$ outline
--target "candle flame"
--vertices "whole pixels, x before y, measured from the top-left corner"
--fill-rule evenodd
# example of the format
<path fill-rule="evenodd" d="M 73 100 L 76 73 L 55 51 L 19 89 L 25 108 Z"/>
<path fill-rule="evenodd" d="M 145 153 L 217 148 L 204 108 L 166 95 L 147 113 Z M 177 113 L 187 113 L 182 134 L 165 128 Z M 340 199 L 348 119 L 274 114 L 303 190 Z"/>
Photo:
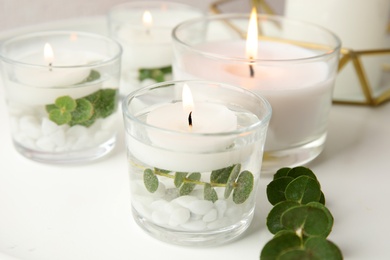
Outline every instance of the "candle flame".
<path fill-rule="evenodd" d="M 194 104 L 192 94 L 190 89 L 188 85 L 186 83 L 183 87 L 182 95 L 183 107 L 184 111 L 188 114 L 189 113 L 193 110 Z"/>
<path fill-rule="evenodd" d="M 257 19 L 258 21 L 257 15 L 257 11 L 255 7 L 253 7 L 251 13 L 248 28 L 247 34 L 246 49 L 246 57 L 252 60 L 257 58 L 258 48 L 258 24 Z"/>
<path fill-rule="evenodd" d="M 44 46 L 44 58 L 46 62 L 47 62 L 49 66 L 51 66 L 54 59 L 54 53 L 52 48 L 50 44 L 48 43 L 47 42 Z"/>
<path fill-rule="evenodd" d="M 147 28 L 151 27 L 153 23 L 153 18 L 151 14 L 147 9 L 144 13 L 142 18 L 144 26 Z"/>

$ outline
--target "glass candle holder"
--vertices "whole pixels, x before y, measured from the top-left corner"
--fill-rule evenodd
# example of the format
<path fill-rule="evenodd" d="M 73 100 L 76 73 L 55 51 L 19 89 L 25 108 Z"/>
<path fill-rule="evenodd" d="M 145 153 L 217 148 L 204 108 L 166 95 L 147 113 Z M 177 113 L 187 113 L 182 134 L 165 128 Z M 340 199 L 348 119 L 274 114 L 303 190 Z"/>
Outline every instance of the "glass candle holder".
<path fill-rule="evenodd" d="M 273 172 L 282 167 L 291 167 L 308 163 L 319 155 L 323 149 L 326 138 L 328 116 L 332 102 L 332 93 L 337 70 L 340 41 L 335 35 L 321 27 L 311 24 L 275 16 L 260 15 L 257 21 L 259 36 L 254 38 L 258 50 L 257 57 L 247 57 L 246 40 L 248 28 L 249 14 L 225 14 L 196 19 L 182 23 L 175 28 L 173 33 L 174 43 L 174 52 L 173 71 L 175 80 L 190 79 L 200 79 L 217 81 L 240 86 L 260 94 L 270 102 L 273 110 L 273 116 L 271 120 L 265 146 L 263 172 Z"/>
<path fill-rule="evenodd" d="M 153 83 L 166 81 L 172 79 L 172 71 L 171 67 L 172 59 L 172 41 L 171 36 L 172 30 L 176 25 L 185 20 L 204 15 L 203 11 L 194 7 L 187 5 L 178 3 L 159 1 L 136 1 L 122 4 L 113 7 L 108 11 L 109 30 L 111 37 L 116 40 L 122 45 L 123 49 L 121 80 L 121 93 L 123 97 L 136 89 Z"/>
<path fill-rule="evenodd" d="M 254 213 L 256 190 L 259 182 L 264 143 L 269 120 L 271 116 L 271 107 L 265 99 L 241 88 L 219 83 L 200 81 L 174 81 L 156 84 L 143 88 L 128 95 L 123 102 L 123 111 L 125 124 L 133 215 L 137 223 L 151 235 L 166 242 L 183 245 L 217 245 L 231 240 L 242 234 L 249 225 Z"/>
<path fill-rule="evenodd" d="M 14 144 L 17 150 L 23 155 L 34 160 L 49 163 L 72 163 L 90 161 L 101 157 L 111 151 L 115 145 L 118 114 L 117 110 L 120 67 L 121 46 L 111 39 L 97 35 L 79 32 L 55 31 L 48 31 L 22 35 L 4 41 L 0 48 L 0 56 L 2 67 L 2 73 L 10 119 L 11 132 Z"/>

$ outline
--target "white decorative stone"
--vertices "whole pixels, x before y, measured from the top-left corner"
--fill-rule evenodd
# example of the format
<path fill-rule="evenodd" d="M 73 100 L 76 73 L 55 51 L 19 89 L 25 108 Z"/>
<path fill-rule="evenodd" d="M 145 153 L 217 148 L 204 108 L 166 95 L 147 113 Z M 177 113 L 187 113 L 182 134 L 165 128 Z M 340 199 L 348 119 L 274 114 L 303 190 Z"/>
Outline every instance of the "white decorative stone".
<path fill-rule="evenodd" d="M 49 135 L 55 132 L 59 129 L 59 126 L 55 123 L 47 118 L 43 118 L 42 120 L 41 127 L 43 135 Z"/>
<path fill-rule="evenodd" d="M 40 137 L 42 133 L 41 134 L 41 129 L 40 125 L 38 121 L 35 117 L 31 116 L 24 116 L 20 118 L 19 127 L 20 125 L 20 130 L 26 134 L 28 136 L 34 139 L 36 139 Z"/>
<path fill-rule="evenodd" d="M 193 196 L 187 195 L 183 196 L 180 196 L 173 200 L 171 201 L 174 203 L 176 203 L 181 206 L 184 207 L 188 208 L 191 202 L 199 200 L 198 199 L 198 198 Z"/>
<path fill-rule="evenodd" d="M 159 200 L 154 201 L 150 204 L 150 208 L 153 210 L 163 211 L 166 205 L 169 204 L 167 201 L 161 199 Z"/>
<path fill-rule="evenodd" d="M 205 222 L 211 222 L 216 220 L 218 216 L 218 213 L 216 209 L 211 209 L 208 213 L 203 216 L 202 220 Z"/>
<path fill-rule="evenodd" d="M 47 136 L 42 136 L 44 137 L 40 137 L 36 142 L 36 146 L 41 150 L 49 152 L 53 152 L 54 151 L 56 146 L 52 139 L 51 138 Z"/>
<path fill-rule="evenodd" d="M 65 145 L 66 141 L 65 135 L 64 132 L 60 129 L 59 129 L 53 133 L 49 136 L 52 141 L 56 146 L 63 147 Z"/>
<path fill-rule="evenodd" d="M 170 215 L 169 225 L 174 227 L 177 226 L 181 225 L 185 223 L 189 220 L 190 216 L 190 212 L 188 209 L 181 207 L 173 210 L 171 216 Z"/>
<path fill-rule="evenodd" d="M 213 206 L 213 204 L 211 201 L 203 200 L 198 200 L 191 202 L 188 207 L 192 213 L 203 215 L 210 211 L 210 210 Z"/>
<path fill-rule="evenodd" d="M 227 208 L 227 204 L 226 200 L 216 200 L 214 204 L 217 210 L 218 214 L 218 219 L 222 218 L 223 217 L 225 213 Z"/>
<path fill-rule="evenodd" d="M 158 225 L 168 225 L 169 219 L 170 219 L 170 215 L 167 213 L 163 211 L 153 211 L 152 214 L 152 221 Z"/>

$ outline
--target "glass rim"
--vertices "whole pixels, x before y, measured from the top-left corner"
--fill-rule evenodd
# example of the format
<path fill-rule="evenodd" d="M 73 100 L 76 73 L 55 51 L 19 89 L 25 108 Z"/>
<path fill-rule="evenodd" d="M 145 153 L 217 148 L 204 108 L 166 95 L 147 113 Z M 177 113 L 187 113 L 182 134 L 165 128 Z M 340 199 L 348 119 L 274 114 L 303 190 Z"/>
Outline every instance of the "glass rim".
<path fill-rule="evenodd" d="M 342 44 L 340 38 L 334 33 L 328 29 L 322 26 L 317 24 L 296 19 L 289 18 L 278 15 L 258 14 L 258 20 L 281 22 L 282 21 L 287 21 L 291 23 L 301 24 L 321 31 L 325 34 L 327 34 L 333 38 L 334 44 L 329 49 L 329 51 L 313 56 L 301 58 L 279 59 L 251 59 L 250 62 L 266 63 L 291 62 L 303 62 L 301 61 L 310 62 L 322 58 L 336 54 L 339 54 Z M 248 22 L 251 14 L 239 13 L 228 13 L 224 14 L 215 14 L 203 17 L 195 18 L 185 21 L 179 24 L 173 29 L 172 34 L 173 42 L 185 47 L 191 51 L 210 58 L 222 60 L 241 62 L 249 63 L 248 58 L 244 58 L 234 57 L 207 52 L 201 50 L 195 49 L 193 45 L 187 43 L 178 37 L 178 31 L 191 25 L 198 23 L 207 21 L 208 22 L 216 21 L 226 19 L 241 19 L 245 18 Z"/>
<path fill-rule="evenodd" d="M 142 126 L 159 131 L 172 134 L 186 136 L 211 137 L 237 135 L 247 132 L 250 132 L 257 128 L 259 128 L 266 124 L 270 121 L 272 113 L 272 108 L 270 104 L 266 98 L 256 93 L 240 87 L 220 82 L 204 80 L 172 80 L 153 84 L 136 90 L 128 94 L 122 101 L 122 110 L 123 114 L 126 118 L 131 120 Z M 249 95 L 261 102 L 265 108 L 266 112 L 263 118 L 256 122 L 246 127 L 242 127 L 242 128 L 231 131 L 220 132 L 214 133 L 200 133 L 184 132 L 172 130 L 155 126 L 139 120 L 137 116 L 129 112 L 128 107 L 132 100 L 133 100 L 139 95 L 146 93 L 151 90 L 156 89 L 163 87 L 170 87 L 174 86 L 178 83 L 187 83 L 191 84 L 192 83 L 206 84 L 211 84 L 220 86 L 234 90 L 244 94 Z"/>
<path fill-rule="evenodd" d="M 149 7 L 154 9 L 158 9 L 155 7 L 167 6 L 167 11 L 169 11 L 169 8 L 174 8 L 178 10 L 190 10 L 198 13 L 205 17 L 206 13 L 206 12 L 200 8 L 185 3 L 177 2 L 173 2 L 162 0 L 164 1 L 158 1 L 154 0 L 150 1 L 145 1 L 137 0 L 139 1 L 134 1 L 121 3 L 114 6 L 109 9 L 107 14 L 108 18 L 114 21 L 118 21 L 120 19 L 115 19 L 115 15 L 114 17 L 115 12 L 120 11 L 127 11 L 138 6 L 142 7 L 142 10 L 145 10 L 145 7 Z M 154 25 L 154 27 L 159 28 L 172 28 L 169 26 L 164 26 Z"/>
<path fill-rule="evenodd" d="M 48 68 L 48 65 L 42 65 L 25 62 L 16 60 L 8 57 L 4 54 L 3 50 L 4 46 L 17 42 L 28 39 L 37 38 L 44 36 L 64 36 L 73 34 L 77 34 L 77 36 L 86 37 L 96 40 L 103 40 L 116 48 L 116 52 L 108 58 L 100 60 L 86 64 L 76 65 L 59 65 L 61 66 L 55 65 L 49 67 L 53 68 L 61 69 L 78 68 L 89 68 L 104 65 L 120 59 L 123 51 L 122 46 L 116 41 L 106 36 L 94 33 L 86 32 L 82 31 L 64 30 L 45 30 L 47 31 L 34 32 L 23 34 L 17 35 L 9 38 L 3 41 L 0 45 L 0 60 L 7 63 L 12 64 L 16 64 L 22 66 L 34 68 L 44 69 Z"/>

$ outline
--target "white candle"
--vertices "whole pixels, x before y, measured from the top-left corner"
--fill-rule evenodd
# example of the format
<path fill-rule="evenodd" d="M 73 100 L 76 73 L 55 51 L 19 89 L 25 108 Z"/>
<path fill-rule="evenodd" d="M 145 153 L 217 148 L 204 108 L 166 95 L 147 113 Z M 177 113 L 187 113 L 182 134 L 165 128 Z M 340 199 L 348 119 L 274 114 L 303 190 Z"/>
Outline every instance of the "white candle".
<path fill-rule="evenodd" d="M 315 23 L 321 25 L 337 34 L 341 39 L 343 47 L 355 50 L 369 50 L 390 48 L 389 44 L 386 40 L 389 17 L 390 4 L 390 0 L 345 0 L 341 1 L 337 0 L 319 0 L 315 1 L 309 0 L 286 0 L 285 16 Z M 335 90 L 335 97 L 352 100 L 358 100 L 363 96 L 360 87 L 357 74 L 353 67 L 352 62 L 340 72 L 337 78 Z M 380 82 L 382 71 L 382 64 L 385 60 L 378 56 L 361 57 L 369 82 L 376 91 L 380 86 Z"/>
<path fill-rule="evenodd" d="M 153 109 L 147 116 L 146 123 L 152 126 L 147 132 L 151 145 L 139 141 L 128 134 L 127 136 L 132 155 L 145 164 L 154 167 L 176 171 L 210 171 L 226 167 L 235 163 L 244 162 L 250 155 L 253 150 L 253 142 L 249 145 L 235 149 L 229 149 L 234 143 L 234 134 L 231 134 L 239 127 L 235 113 L 223 105 L 219 104 L 204 102 L 198 102 L 194 100 L 193 107 L 187 108 L 185 99 L 181 102 L 161 105 Z M 189 113 L 191 113 L 192 125 L 189 125 Z"/>
<path fill-rule="evenodd" d="M 138 69 L 158 69 L 171 66 L 172 60 L 172 48 L 171 44 L 172 40 L 171 34 L 174 27 L 181 22 L 188 19 L 202 15 L 201 11 L 192 7 L 177 3 L 168 3 L 150 2 L 146 1 L 144 2 L 126 3 L 112 8 L 109 13 L 109 21 L 110 33 L 112 37 L 120 42 L 123 48 L 121 81 L 121 93 L 125 95 L 143 85 L 139 80 Z"/>
<path fill-rule="evenodd" d="M 205 139 L 201 134 L 213 134 L 233 131 L 237 129 L 237 118 L 234 113 L 225 106 L 219 104 L 215 104 L 203 102 L 192 103 L 191 93 L 185 90 L 190 88 L 184 84 L 183 93 L 183 102 L 164 105 L 156 108 L 148 114 L 147 123 L 154 126 L 176 132 L 180 132 L 174 137 L 169 133 L 165 134 L 160 131 L 156 132 L 152 130 L 149 132 L 149 136 L 154 144 L 167 149 L 177 150 L 183 152 L 205 152 L 214 151 L 217 149 L 225 149 L 232 144 L 231 138 L 213 137 L 207 138 L 207 144 L 201 141 Z M 180 135 L 180 133 L 192 134 L 190 135 Z M 184 93 L 190 93 L 185 96 Z"/>
<path fill-rule="evenodd" d="M 312 140 L 316 136 L 323 134 L 326 128 L 327 115 L 331 106 L 332 87 L 334 79 L 328 77 L 329 70 L 327 64 L 319 61 L 303 63 L 293 63 L 280 65 L 280 60 L 285 60 L 297 58 L 312 57 L 317 55 L 313 52 L 290 44 L 259 41 L 258 46 L 258 59 L 271 61 L 267 63 L 253 64 L 254 76 L 250 78 L 249 62 L 225 63 L 205 58 L 201 55 L 187 54 L 174 63 L 174 79 L 205 79 L 223 82 L 244 87 L 262 95 L 270 102 L 273 112 L 266 140 L 265 150 L 271 151 L 283 149 Z M 216 42 L 201 44 L 195 48 L 205 53 L 212 53 L 216 55 L 229 55 L 229 57 L 238 57 L 245 58 L 245 40 Z M 277 60 L 273 65 L 272 60 Z"/>
<path fill-rule="evenodd" d="M 96 83 L 81 87 L 77 87 L 77 84 L 83 82 L 89 75 L 92 70 L 84 67 L 79 67 L 103 58 L 96 55 L 63 49 L 53 50 L 49 44 L 46 44 L 44 50 L 31 53 L 14 58 L 23 65 L 15 67 L 15 77 L 13 81 L 6 85 L 7 93 L 9 99 L 15 102 L 19 102 L 25 105 L 41 105 L 52 104 L 57 97 L 68 95 L 76 99 L 90 94 L 98 90 L 101 86 Z M 68 90 L 72 87 L 72 91 Z"/>

